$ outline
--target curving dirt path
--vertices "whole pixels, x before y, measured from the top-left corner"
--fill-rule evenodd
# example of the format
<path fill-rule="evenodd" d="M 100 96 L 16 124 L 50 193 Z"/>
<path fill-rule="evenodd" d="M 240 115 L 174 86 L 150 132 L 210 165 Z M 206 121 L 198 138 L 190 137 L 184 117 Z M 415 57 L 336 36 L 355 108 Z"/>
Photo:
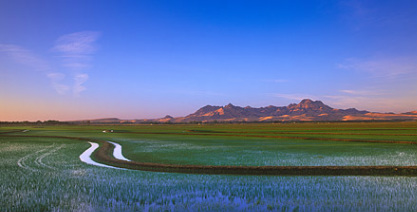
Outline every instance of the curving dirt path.
<path fill-rule="evenodd" d="M 110 143 L 114 145 L 115 147 L 113 153 L 113 157 L 119 160 L 127 161 L 131 161 L 130 160 L 124 157 L 122 153 L 122 146 L 114 142 L 108 141 Z"/>
<path fill-rule="evenodd" d="M 122 169 L 122 168 L 111 166 L 105 164 L 99 163 L 93 160 L 92 160 L 91 156 L 94 151 L 98 148 L 99 148 L 99 144 L 93 142 L 89 142 L 91 145 L 91 147 L 89 148 L 80 155 L 79 157 L 81 161 L 87 164 L 101 167 L 110 168 L 118 169 Z"/>

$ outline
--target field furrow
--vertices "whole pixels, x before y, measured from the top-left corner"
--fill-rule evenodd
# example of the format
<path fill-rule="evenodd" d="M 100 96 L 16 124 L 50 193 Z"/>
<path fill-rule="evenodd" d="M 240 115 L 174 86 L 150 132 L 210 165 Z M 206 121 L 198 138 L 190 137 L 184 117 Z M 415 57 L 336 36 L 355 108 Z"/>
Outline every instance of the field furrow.
<path fill-rule="evenodd" d="M 18 160 L 17 163 L 18 166 L 25 169 L 32 171 L 39 171 L 39 169 L 34 166 L 31 166 L 26 163 L 29 161 L 32 163 L 36 163 L 34 164 L 40 165 L 37 159 L 39 154 L 47 151 L 54 146 L 52 144 L 52 146 L 45 148 L 30 154 L 26 155 Z"/>
<path fill-rule="evenodd" d="M 56 167 L 53 167 L 49 165 L 46 165 L 42 160 L 46 157 L 51 156 L 49 155 L 53 154 L 64 147 L 65 147 L 65 144 L 63 144 L 49 151 L 48 152 L 41 155 L 35 159 L 35 163 L 43 167 L 51 169 L 56 170 Z"/>

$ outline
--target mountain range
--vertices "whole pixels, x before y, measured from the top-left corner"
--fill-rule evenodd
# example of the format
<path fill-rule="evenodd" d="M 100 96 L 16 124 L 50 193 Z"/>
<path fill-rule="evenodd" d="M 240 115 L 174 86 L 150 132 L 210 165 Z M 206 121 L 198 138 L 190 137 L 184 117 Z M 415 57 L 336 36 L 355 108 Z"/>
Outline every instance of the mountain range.
<path fill-rule="evenodd" d="M 199 122 L 277 122 L 300 121 L 361 121 L 384 120 L 417 120 L 417 111 L 399 114 L 389 113 L 378 113 L 362 110 L 358 110 L 354 108 L 346 109 L 336 109 L 329 106 L 320 101 L 313 101 L 309 99 L 305 99 L 297 104 L 291 104 L 287 106 L 271 106 L 256 108 L 248 106 L 244 107 L 237 106 L 230 104 L 223 106 L 217 106 L 207 105 L 199 109 L 195 112 L 184 117 L 173 117 L 168 115 L 162 118 L 154 119 L 145 119 L 121 120 L 116 118 L 88 120 L 91 123 L 135 123 L 158 122 L 165 123 L 169 122 L 174 123 Z"/>

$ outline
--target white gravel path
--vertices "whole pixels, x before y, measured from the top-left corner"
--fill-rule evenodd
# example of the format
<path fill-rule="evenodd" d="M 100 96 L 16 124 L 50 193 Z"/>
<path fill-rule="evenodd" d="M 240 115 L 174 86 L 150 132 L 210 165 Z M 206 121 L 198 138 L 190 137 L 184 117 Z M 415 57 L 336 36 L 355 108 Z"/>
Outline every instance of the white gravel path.
<path fill-rule="evenodd" d="M 91 145 L 91 147 L 82 153 L 79 157 L 82 162 L 92 165 L 101 167 L 110 168 L 116 169 L 127 170 L 127 169 L 111 166 L 99 163 L 96 162 L 91 159 L 91 155 L 99 146 L 98 144 L 93 142 L 89 142 Z"/>
<path fill-rule="evenodd" d="M 119 160 L 130 161 L 130 160 L 124 157 L 122 153 L 122 149 L 121 145 L 118 144 L 114 142 L 108 141 L 110 143 L 114 145 L 115 147 L 113 154 L 114 157 Z"/>

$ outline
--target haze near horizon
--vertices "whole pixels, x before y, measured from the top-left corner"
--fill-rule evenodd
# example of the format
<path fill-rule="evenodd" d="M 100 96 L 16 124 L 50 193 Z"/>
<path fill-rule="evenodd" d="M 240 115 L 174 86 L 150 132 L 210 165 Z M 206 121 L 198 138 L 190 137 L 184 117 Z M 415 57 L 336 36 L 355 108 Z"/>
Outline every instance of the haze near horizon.
<path fill-rule="evenodd" d="M 158 118 L 168 114 L 172 116 L 185 116 L 205 105 L 225 105 L 229 103 L 241 106 L 261 107 L 270 105 L 283 106 L 305 99 L 320 100 L 332 107 L 344 109 L 349 108 L 379 112 L 407 112 L 417 110 L 417 2 L 412 0 L 386 1 L 369 0 L 327 1 L 151 1 L 24 1 L 19 0 L 0 2 L 0 66 L 0 121 L 73 120 L 113 117 L 124 119 Z"/>

